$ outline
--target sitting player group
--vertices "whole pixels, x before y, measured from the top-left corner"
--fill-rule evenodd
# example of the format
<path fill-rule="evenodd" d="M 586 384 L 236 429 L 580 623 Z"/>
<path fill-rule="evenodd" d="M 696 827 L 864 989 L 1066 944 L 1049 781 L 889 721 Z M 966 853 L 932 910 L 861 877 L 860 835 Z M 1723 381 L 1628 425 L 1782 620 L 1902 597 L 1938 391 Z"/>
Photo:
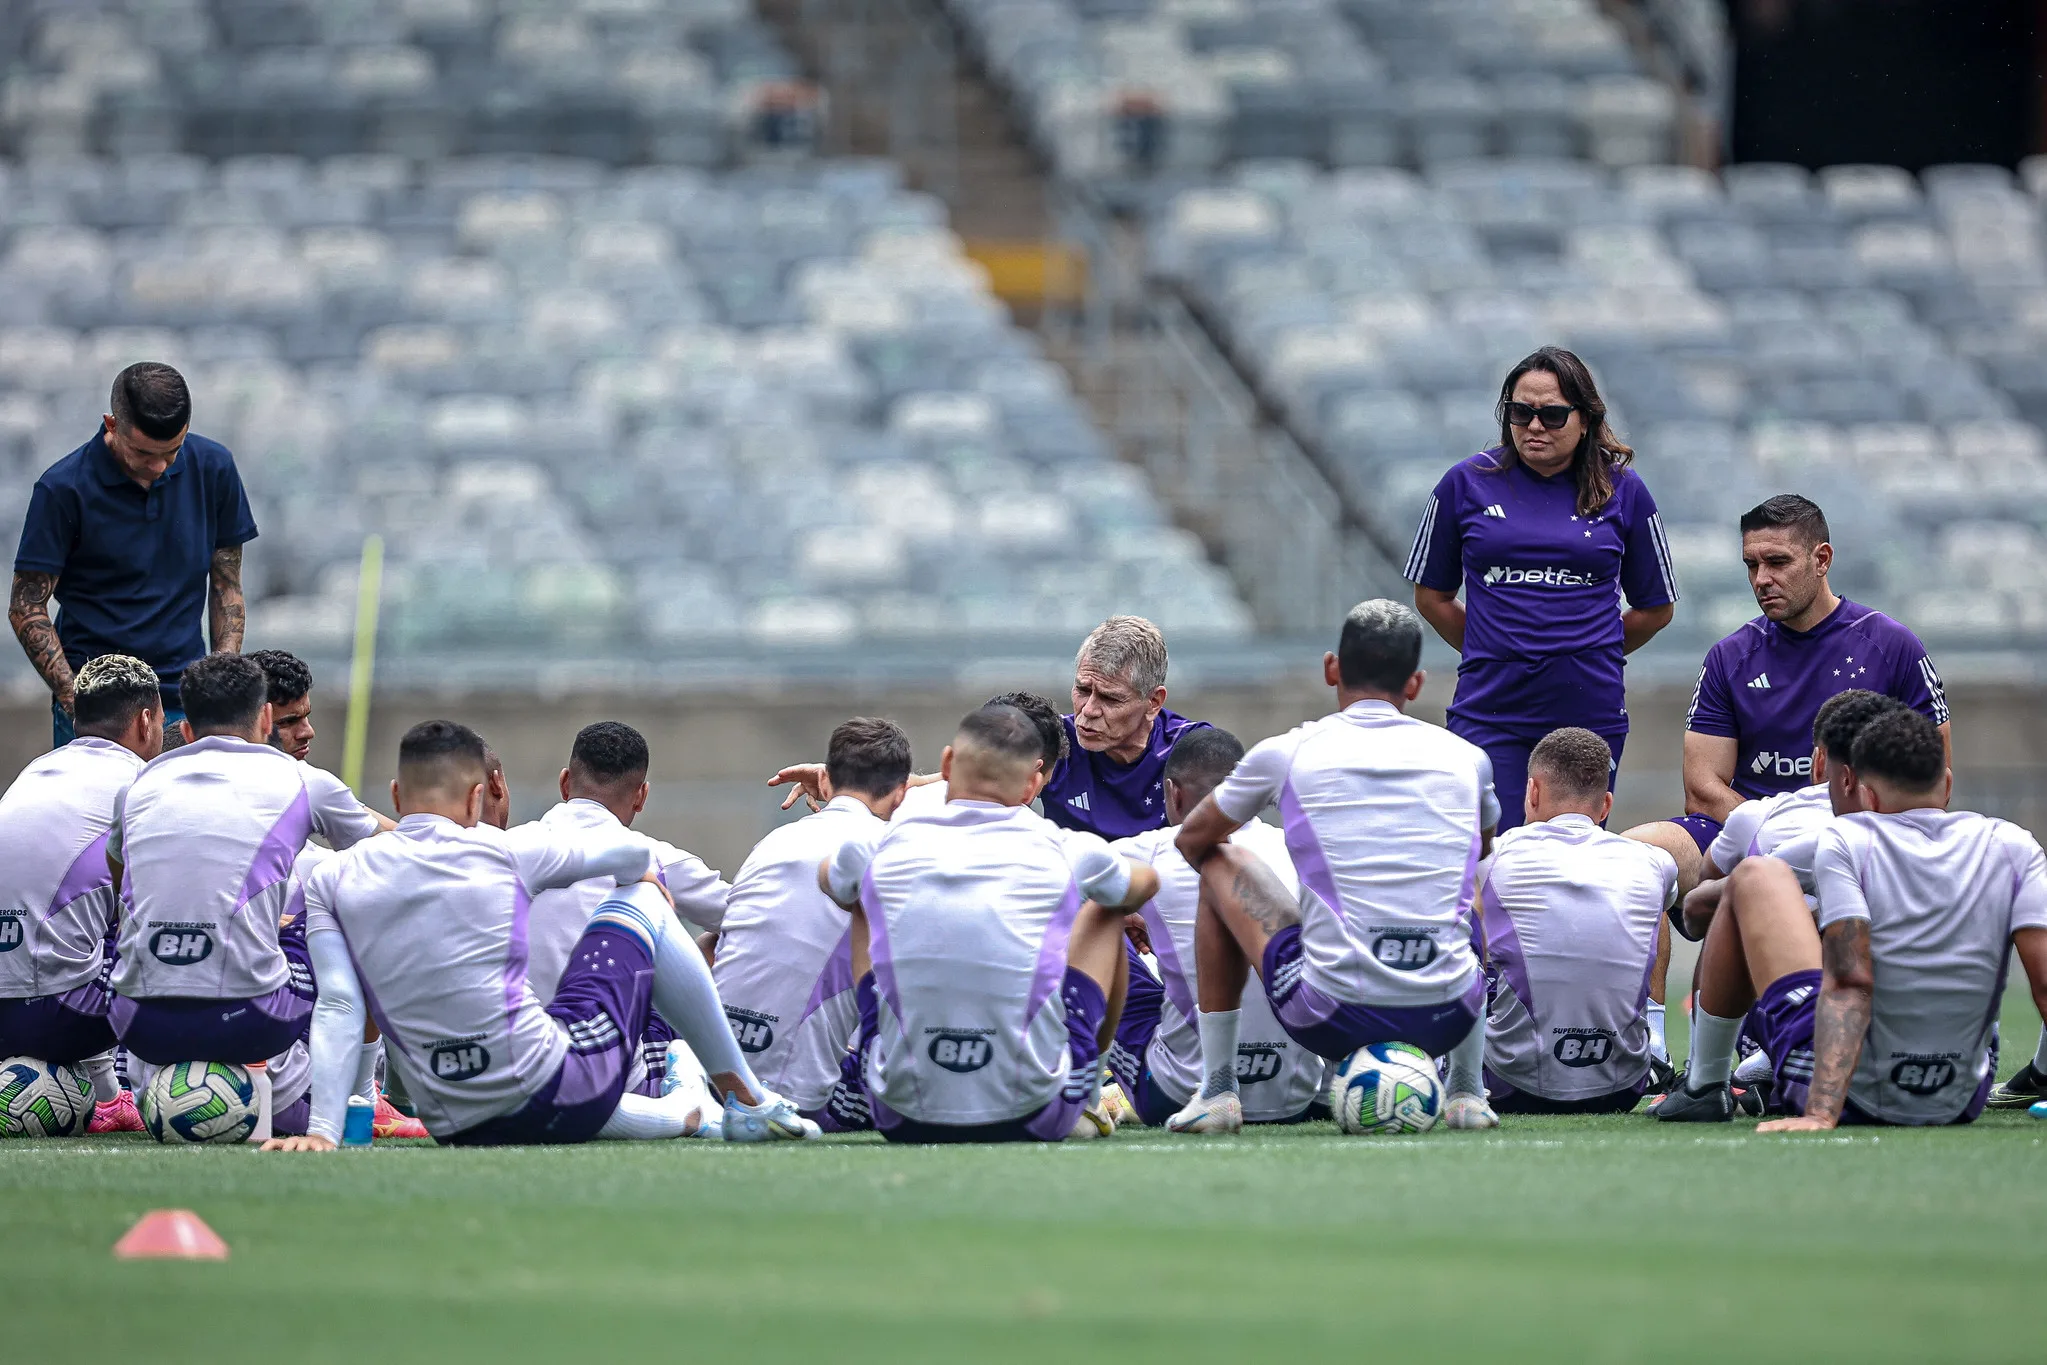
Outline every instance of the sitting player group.
<path fill-rule="evenodd" d="M 1611 752 L 1590 730 L 1558 729 L 1532 750 L 1522 826 L 1500 835 L 1491 766 L 1479 748 L 1405 712 L 1422 688 L 1420 618 L 1383 599 L 1354 607 L 1323 667 L 1337 711 L 1251 748 L 1213 727 L 1183 726 L 1163 758 L 1163 827 L 1112 841 L 1052 822 L 1032 805 L 1070 758 L 1071 723 L 1034 695 L 1011 692 L 963 718 L 934 775 L 914 776 L 908 737 L 887 719 L 847 720 L 803 780 L 818 809 L 763 838 L 729 884 L 693 856 L 630 829 L 648 797 L 646 741 L 614 721 L 578 733 L 553 811 L 509 830 L 502 770 L 476 732 L 450 720 L 415 725 L 399 743 L 394 825 L 305 759 L 310 676 L 289 654 L 209 655 L 184 674 L 182 746 L 165 751 L 157 677 L 137 660 L 107 655 L 77 675 L 77 740 L 30 765 L 0 806 L 0 1126 L 29 1135 L 144 1127 L 161 1141 L 266 1141 L 266 1149 L 318 1150 L 403 1132 L 454 1145 L 686 1138 L 772 1142 L 867 1130 L 907 1143 L 1093 1140 L 1128 1122 L 1199 1135 L 1329 1116 L 1347 1133 L 1494 1128 L 1503 1114 L 1629 1113 L 1659 1080 L 1656 1119 L 1725 1122 L 1746 1110 L 1768 1130 L 1969 1122 L 1985 1107 L 2011 948 L 2047 1007 L 2047 862 L 2033 837 L 2003 821 L 1951 810 L 1944 742 L 1931 719 L 1869 691 L 1840 692 L 1818 714 L 1810 787 L 1737 809 L 1692 890 L 1662 848 L 1609 832 Z M 1701 947 L 1686 1073 L 1657 1077 L 1647 997 L 1665 922 Z M 378 1110 L 380 1078 L 417 1119 Z"/>

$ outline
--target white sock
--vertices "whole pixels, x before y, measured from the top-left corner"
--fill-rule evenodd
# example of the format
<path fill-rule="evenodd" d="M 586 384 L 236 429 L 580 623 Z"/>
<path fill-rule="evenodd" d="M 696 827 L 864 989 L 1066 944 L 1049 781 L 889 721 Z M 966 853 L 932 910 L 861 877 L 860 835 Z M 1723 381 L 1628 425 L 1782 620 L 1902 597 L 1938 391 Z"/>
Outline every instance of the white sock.
<path fill-rule="evenodd" d="M 1241 1010 L 1208 1012 L 1197 1010 L 1197 1022 L 1204 1077 L 1197 1099 L 1206 1099 L 1237 1090 L 1236 1062 Z"/>
<path fill-rule="evenodd" d="M 1734 1072 L 1733 1078 L 1736 1083 L 1745 1086 L 1761 1081 L 1769 1080 L 1773 1072 L 1773 1061 L 1766 1052 L 1758 1049 L 1743 1060 Z"/>
<path fill-rule="evenodd" d="M 659 1099 L 628 1092 L 621 1096 L 618 1107 L 597 1134 L 599 1140 L 667 1140 L 691 1135 L 700 1127 L 706 1114 L 699 1093 L 679 1091 Z"/>
<path fill-rule="evenodd" d="M 1481 1012 L 1466 1036 L 1450 1051 L 1449 1096 L 1474 1095 L 1484 1098 L 1483 1067 L 1487 1019 Z"/>
<path fill-rule="evenodd" d="M 1743 1016 L 1723 1018 L 1713 1015 L 1700 1006 L 1695 1008 L 1691 1053 L 1685 1080 L 1688 1088 L 1695 1092 L 1710 1084 L 1728 1082 L 1734 1061 L 1734 1050 L 1743 1022 Z"/>
<path fill-rule="evenodd" d="M 361 1044 L 356 1074 L 352 1094 L 363 1098 L 374 1104 L 377 1098 L 375 1086 L 375 1073 L 377 1060 L 382 1048 L 381 1040 Z"/>
<path fill-rule="evenodd" d="M 1666 1035 L 1666 1005 L 1653 1001 L 1647 1002 L 1645 1012 L 1650 1034 L 1650 1048 L 1654 1059 L 1668 1063 L 1669 1057 Z"/>
<path fill-rule="evenodd" d="M 115 1063 L 112 1050 L 84 1059 L 82 1064 L 88 1073 L 92 1083 L 96 1103 L 110 1103 L 118 1099 L 121 1089 L 115 1070 Z"/>
<path fill-rule="evenodd" d="M 2047 1025 L 2043 1025 L 2033 1061 L 2035 1071 L 2041 1073 L 2047 1073 Z"/>

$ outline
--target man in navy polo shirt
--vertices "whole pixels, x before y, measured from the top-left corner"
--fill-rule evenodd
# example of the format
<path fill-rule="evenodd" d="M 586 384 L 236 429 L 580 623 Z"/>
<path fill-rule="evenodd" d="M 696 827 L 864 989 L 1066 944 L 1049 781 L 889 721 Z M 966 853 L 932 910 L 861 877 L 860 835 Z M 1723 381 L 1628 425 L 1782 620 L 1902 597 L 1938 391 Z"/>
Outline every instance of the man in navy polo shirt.
<path fill-rule="evenodd" d="M 75 671 L 91 658 L 116 651 L 141 658 L 156 670 L 162 690 L 167 730 L 183 717 L 176 685 L 186 666 L 209 652 L 199 624 L 203 609 L 214 651 L 239 652 L 246 610 L 241 585 L 241 547 L 258 533 L 233 457 L 224 446 L 189 431 L 191 400 L 184 379 L 168 365 L 144 362 L 124 369 L 112 384 L 111 411 L 91 440 L 46 470 L 34 488 L 18 551 L 9 610 L 10 625 L 53 695 L 53 743 L 59 747 L 73 739 L 72 688 Z M 53 625 L 47 607 L 54 594 L 63 609 Z"/>

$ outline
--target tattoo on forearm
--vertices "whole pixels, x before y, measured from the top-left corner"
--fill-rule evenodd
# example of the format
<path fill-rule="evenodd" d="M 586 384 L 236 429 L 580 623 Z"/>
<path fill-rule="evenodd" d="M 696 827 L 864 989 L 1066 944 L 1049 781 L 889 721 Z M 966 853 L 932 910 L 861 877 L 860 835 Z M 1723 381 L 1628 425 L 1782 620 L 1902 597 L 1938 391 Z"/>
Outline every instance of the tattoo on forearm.
<path fill-rule="evenodd" d="M 1232 890 L 1241 905 L 1269 936 L 1299 921 L 1297 907 L 1285 901 L 1276 880 L 1259 876 L 1254 869 L 1240 868 L 1233 877 Z"/>
<path fill-rule="evenodd" d="M 1822 937 L 1823 959 L 1827 982 L 1815 1009 L 1814 1068 L 1806 1105 L 1806 1114 L 1839 1117 L 1870 1022 L 1871 1002 L 1868 986 L 1869 945 L 1867 920 L 1843 920 Z"/>
<path fill-rule="evenodd" d="M 72 673 L 48 613 L 48 604 L 57 584 L 57 576 L 48 573 L 16 572 L 10 597 L 9 622 L 32 665 L 58 697 L 67 697 L 72 687 Z"/>
<path fill-rule="evenodd" d="M 246 612 L 241 583 L 242 547 L 232 546 L 216 550 L 212 558 L 209 589 L 209 630 L 212 648 L 216 651 L 239 652 L 243 642 Z"/>

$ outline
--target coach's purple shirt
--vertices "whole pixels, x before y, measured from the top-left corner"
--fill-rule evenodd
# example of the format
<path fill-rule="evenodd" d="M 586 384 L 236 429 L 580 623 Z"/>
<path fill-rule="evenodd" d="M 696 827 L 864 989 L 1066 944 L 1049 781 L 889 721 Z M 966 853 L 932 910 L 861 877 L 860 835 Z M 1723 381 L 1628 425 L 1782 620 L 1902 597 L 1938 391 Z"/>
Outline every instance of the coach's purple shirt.
<path fill-rule="evenodd" d="M 1163 709 L 1154 720 L 1144 753 L 1127 765 L 1081 747 L 1072 715 L 1063 717 L 1070 755 L 1057 766 L 1042 793 L 1042 806 L 1045 817 L 1061 827 L 1092 833 L 1111 841 L 1163 827 L 1166 822 L 1162 784 L 1165 765 L 1174 743 L 1184 731 L 1209 725 Z"/>
<path fill-rule="evenodd" d="M 1810 632 L 1798 632 L 1760 616 L 1718 642 L 1708 653 L 1687 721 L 1688 730 L 1739 741 L 1732 787 L 1747 800 L 1803 787 L 1811 782 L 1812 732 L 1818 708 L 1832 695 L 1851 688 L 1863 688 L 1895 698 L 1940 724 L 1949 721 L 1949 710 L 1940 679 L 1920 639 L 1893 618 L 1844 598 L 1830 615 Z"/>
<path fill-rule="evenodd" d="M 1621 598 L 1637 609 L 1672 604 L 1679 595 L 1656 504 L 1633 470 L 1619 471 L 1608 504 L 1586 518 L 1577 513 L 1575 479 L 1570 469 L 1550 478 L 1535 473 L 1518 460 L 1502 470 L 1497 447 L 1475 455 L 1451 468 L 1437 484 L 1420 526 L 1404 575 L 1416 584 L 1448 593 L 1464 588 L 1467 617 L 1464 644 L 1450 717 L 1491 725 L 1524 727 L 1537 736 L 1561 725 L 1580 725 L 1606 735 L 1626 731 Z"/>

